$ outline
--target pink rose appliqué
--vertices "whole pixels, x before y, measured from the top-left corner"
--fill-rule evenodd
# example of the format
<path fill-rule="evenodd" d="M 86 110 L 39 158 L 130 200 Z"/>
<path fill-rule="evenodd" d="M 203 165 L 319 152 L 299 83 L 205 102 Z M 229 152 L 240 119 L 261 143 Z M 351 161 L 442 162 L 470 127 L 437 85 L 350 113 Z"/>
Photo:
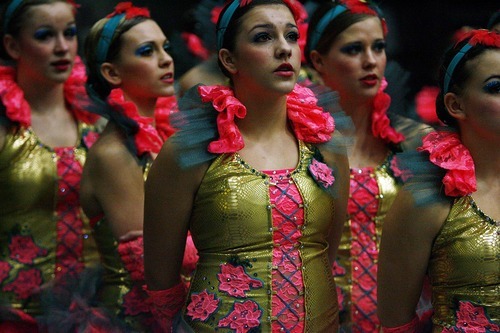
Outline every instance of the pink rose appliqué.
<path fill-rule="evenodd" d="M 32 269 L 24 270 L 19 272 L 17 278 L 12 282 L 4 286 L 3 291 L 9 291 L 14 292 L 21 299 L 26 299 L 32 295 L 32 294 L 37 293 L 42 282 L 41 272 L 37 269 L 33 268 Z"/>
<path fill-rule="evenodd" d="M 243 266 L 234 266 L 231 264 L 221 264 L 221 273 L 218 273 L 217 276 L 220 283 L 219 290 L 225 292 L 229 295 L 235 297 L 246 297 L 245 292 L 251 289 L 261 288 L 263 285 L 262 281 L 256 279 L 252 279 L 244 270 Z"/>
<path fill-rule="evenodd" d="M 209 317 L 212 314 L 216 311 L 219 305 L 220 301 L 215 294 L 209 293 L 205 290 L 200 293 L 196 294 L 194 292 L 191 296 L 191 303 L 187 307 L 187 314 L 194 320 L 206 321 Z"/>
<path fill-rule="evenodd" d="M 33 260 L 38 257 L 47 255 L 47 250 L 39 247 L 35 244 L 31 236 L 26 236 L 16 235 L 11 238 L 9 246 L 10 254 L 10 258 L 19 262 L 23 264 L 33 264 Z"/>
<path fill-rule="evenodd" d="M 328 188 L 333 185 L 335 179 L 333 175 L 333 170 L 324 163 L 320 162 L 313 158 L 309 166 L 309 170 L 318 184 L 324 188 Z"/>
<path fill-rule="evenodd" d="M 493 323 L 489 319 L 485 312 L 485 309 L 479 306 L 475 306 L 471 303 L 466 301 L 459 301 L 459 308 L 456 314 L 456 326 L 443 329 L 441 333 L 453 333 L 457 332 L 464 333 L 479 333 L 496 332 L 500 332 L 500 326 Z"/>
<path fill-rule="evenodd" d="M 252 328 L 260 326 L 260 316 L 262 315 L 262 311 L 254 301 L 248 300 L 244 302 L 236 302 L 232 311 L 225 317 L 220 320 L 217 327 L 225 328 L 229 328 L 233 329 L 237 333 L 244 333 L 249 332 Z"/>

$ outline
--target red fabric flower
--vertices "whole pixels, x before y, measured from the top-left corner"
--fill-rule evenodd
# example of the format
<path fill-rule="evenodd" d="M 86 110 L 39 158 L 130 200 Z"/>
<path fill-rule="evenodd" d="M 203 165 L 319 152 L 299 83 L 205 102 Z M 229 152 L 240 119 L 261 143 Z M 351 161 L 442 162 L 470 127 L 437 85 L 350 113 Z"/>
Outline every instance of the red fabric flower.
<path fill-rule="evenodd" d="M 15 68 L 8 66 L 0 66 L 0 98 L 5 108 L 5 113 L 8 119 L 26 128 L 31 126 L 31 109 L 24 97 L 23 90 L 16 84 L 16 72 Z M 85 90 L 85 84 L 86 80 L 85 67 L 80 57 L 76 57 L 71 74 L 64 84 L 64 95 L 68 105 L 69 105 L 74 116 L 80 121 L 91 124 L 96 122 L 100 117 L 85 110 L 89 103 L 89 98 Z"/>
<path fill-rule="evenodd" d="M 211 102 L 215 110 L 219 112 L 217 116 L 217 126 L 220 138 L 217 140 L 210 143 L 207 150 L 212 153 L 226 153 L 240 151 L 244 146 L 242 135 L 234 122 L 234 117 L 243 118 L 246 116 L 246 107 L 238 100 L 234 97 L 233 92 L 229 87 L 216 85 L 218 86 L 199 86 L 198 89 L 203 102 Z"/>
<path fill-rule="evenodd" d="M 457 43 L 469 38 L 471 39 L 467 43 L 473 46 L 477 45 L 481 45 L 493 47 L 500 48 L 500 34 L 494 31 L 483 29 L 478 29 L 476 30 L 472 30 L 466 33 L 459 39 Z"/>
<path fill-rule="evenodd" d="M 287 114 L 293 125 L 293 129 L 298 139 L 311 143 L 322 143 L 330 140 L 335 128 L 333 117 L 327 112 L 317 105 L 317 99 L 313 92 L 307 88 L 297 84 L 287 98 Z"/>
<path fill-rule="evenodd" d="M 219 290 L 225 292 L 229 295 L 235 297 L 246 297 L 245 292 L 251 289 L 261 288 L 263 285 L 262 281 L 256 279 L 252 279 L 244 270 L 243 266 L 234 266 L 231 264 L 221 264 L 221 273 L 218 273 L 217 276 L 220 283 L 219 286 Z"/>
<path fill-rule="evenodd" d="M 32 237 L 30 236 L 15 235 L 14 237 L 13 235 L 9 244 L 10 258 L 19 262 L 23 264 L 33 264 L 33 260 L 38 257 L 46 256 L 48 252 L 47 250 L 39 247 L 35 244 Z"/>
<path fill-rule="evenodd" d="M 215 294 L 209 293 L 205 290 L 200 293 L 196 294 L 196 293 L 191 294 L 191 301 L 187 308 L 187 314 L 194 320 L 206 321 L 209 317 L 212 314 L 216 311 L 219 305 L 220 301 Z"/>
<path fill-rule="evenodd" d="M 0 261 L 0 283 L 2 283 L 9 275 L 9 273 L 12 267 L 9 263 L 4 261 Z"/>
<path fill-rule="evenodd" d="M 116 16 L 116 15 L 125 14 L 125 18 L 128 19 L 139 16 L 147 17 L 148 18 L 150 17 L 150 13 L 148 9 L 146 8 L 142 8 L 133 6 L 132 2 L 119 2 L 115 7 L 113 12 L 106 16 L 106 18 L 110 18 Z"/>
<path fill-rule="evenodd" d="M 162 97 L 158 98 L 155 109 L 155 125 L 159 135 L 163 141 L 166 141 L 170 136 L 174 134 L 176 130 L 170 123 L 170 117 L 172 113 L 178 112 L 177 100 L 176 96 L 170 96 L 168 97 Z"/>
<path fill-rule="evenodd" d="M 313 158 L 309 166 L 309 170 L 318 184 L 324 188 L 328 188 L 333 185 L 335 179 L 333 175 L 333 170 L 324 163 L 320 162 Z"/>
<path fill-rule="evenodd" d="M 425 122 L 431 124 L 439 124 L 440 122 L 436 112 L 436 99 L 439 93 L 439 87 L 429 86 L 425 86 L 415 95 L 415 104 L 416 112 L 421 119 Z"/>
<path fill-rule="evenodd" d="M 385 19 L 379 16 L 379 15 L 376 10 L 369 6 L 369 1 L 363 0 L 344 0 L 340 2 L 349 9 L 350 12 L 357 14 L 364 14 L 369 15 L 376 16 L 380 18 L 382 22 L 383 31 L 384 35 L 387 35 L 388 31 L 387 25 Z"/>
<path fill-rule="evenodd" d="M 140 314 L 149 312 L 149 307 L 146 302 L 147 295 L 143 289 L 136 285 L 135 284 L 129 292 L 123 296 L 123 305 L 125 314 L 128 315 L 135 316 Z"/>
<path fill-rule="evenodd" d="M 218 21 L 220 14 L 222 11 L 224 7 L 225 6 L 215 6 L 211 11 L 211 19 L 210 19 L 213 24 L 216 25 Z"/>
<path fill-rule="evenodd" d="M 130 274 L 132 281 L 144 281 L 144 263 L 143 236 L 138 237 L 130 240 L 120 242 L 117 248 L 118 252 L 125 267 Z"/>
<path fill-rule="evenodd" d="M 397 144 L 401 142 L 405 139 L 404 135 L 398 132 L 391 126 L 390 121 L 387 115 L 387 111 L 390 105 L 391 101 L 390 96 L 386 93 L 384 91 L 387 86 L 387 82 L 384 78 L 377 94 L 374 99 L 373 105 L 372 118 L 372 132 L 374 136 L 382 139 L 386 142 Z"/>
<path fill-rule="evenodd" d="M 133 102 L 125 100 L 122 89 L 113 89 L 108 97 L 108 103 L 113 107 L 122 112 L 128 117 L 133 120 L 138 124 L 139 128 L 138 132 L 135 135 L 135 143 L 138 156 L 140 156 L 145 153 L 158 153 L 163 145 L 163 141 L 155 127 L 153 125 L 153 118 L 141 116 L 138 111 L 136 106 Z"/>
<path fill-rule="evenodd" d="M 207 60 L 210 56 L 210 52 L 203 44 L 203 42 L 200 37 L 193 33 L 186 32 L 182 32 L 181 34 L 181 38 L 182 38 L 186 46 L 191 53 L 197 57 L 203 60 Z"/>
<path fill-rule="evenodd" d="M 248 300 L 242 303 L 236 302 L 232 311 L 225 317 L 220 320 L 217 327 L 222 327 L 234 329 L 236 333 L 244 333 L 249 332 L 252 328 L 260 326 L 260 316 L 262 315 L 262 311 L 254 301 Z"/>
<path fill-rule="evenodd" d="M 22 299 L 26 299 L 38 292 L 43 281 L 42 280 L 41 273 L 38 269 L 32 268 L 25 270 L 19 271 L 18 275 L 15 280 L 8 284 L 4 286 L 3 291 L 9 291 L 14 292 L 18 298 Z"/>
<path fill-rule="evenodd" d="M 484 308 L 480 306 L 474 306 L 471 302 L 465 301 L 459 301 L 459 308 L 456 313 L 456 325 L 453 327 L 449 327 L 442 330 L 442 333 L 450 333 L 454 332 L 469 333 L 477 333 L 496 332 L 500 332 L 500 326 L 490 321 L 488 317 L 485 312 Z"/>
<path fill-rule="evenodd" d="M 428 134 L 422 139 L 423 145 L 416 150 L 421 151 L 427 151 L 430 155 L 429 157 L 431 162 L 447 171 L 443 181 L 446 196 L 458 197 L 466 195 L 476 191 L 476 183 L 474 162 L 469 151 L 461 142 L 457 133 L 442 131 L 436 131 Z"/>

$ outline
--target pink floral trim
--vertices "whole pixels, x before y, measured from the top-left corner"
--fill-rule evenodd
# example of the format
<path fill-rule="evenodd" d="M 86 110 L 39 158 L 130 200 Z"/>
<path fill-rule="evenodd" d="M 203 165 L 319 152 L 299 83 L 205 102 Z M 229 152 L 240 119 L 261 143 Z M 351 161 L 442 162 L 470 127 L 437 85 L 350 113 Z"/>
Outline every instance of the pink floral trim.
<path fill-rule="evenodd" d="M 132 281 L 144 281 L 144 261 L 143 238 L 144 237 L 140 236 L 134 239 L 120 242 L 117 249 L 125 268 L 130 274 Z"/>
<path fill-rule="evenodd" d="M 231 264 L 228 263 L 220 265 L 222 273 L 218 273 L 217 276 L 220 283 L 219 286 L 219 290 L 225 292 L 229 295 L 235 297 L 246 297 L 245 292 L 254 289 L 261 288 L 263 285 L 262 281 L 256 279 L 252 279 L 244 270 L 243 266 L 234 266 Z"/>
<path fill-rule="evenodd" d="M 465 301 L 459 301 L 459 308 L 456 313 L 456 326 L 452 327 L 444 328 L 441 333 L 479 333 L 496 332 L 500 332 L 500 326 L 490 321 L 490 320 L 486 314 L 484 308 L 480 306 L 474 306 L 471 302 Z"/>
<path fill-rule="evenodd" d="M 135 104 L 130 101 L 126 101 L 122 90 L 117 88 L 118 89 L 113 89 L 108 97 L 108 103 L 112 106 L 123 112 L 127 117 L 133 120 L 138 124 L 139 128 L 138 132 L 135 135 L 135 143 L 138 156 L 140 156 L 146 153 L 158 153 L 160 150 L 163 142 L 153 124 L 154 118 L 146 117 L 140 115 Z"/>
<path fill-rule="evenodd" d="M 170 123 L 170 117 L 172 113 L 178 112 L 177 100 L 176 96 L 170 96 L 168 97 L 162 97 L 158 98 L 155 109 L 155 125 L 159 135 L 163 141 L 166 141 L 170 136 L 174 134 L 176 130 Z"/>
<path fill-rule="evenodd" d="M 42 279 L 40 270 L 33 268 L 25 270 L 19 271 L 18 275 L 15 280 L 8 284 L 3 287 L 3 290 L 13 292 L 21 299 L 27 299 L 32 295 L 38 293 L 39 290 L 42 283 Z"/>
<path fill-rule="evenodd" d="M 443 179 L 444 188 L 446 196 L 457 197 L 464 196 L 476 191 L 476 182 L 474 162 L 469 151 L 461 142 L 458 134 L 453 132 L 443 131 L 436 131 L 428 134 L 422 139 L 423 145 L 416 150 L 421 151 L 427 151 L 430 155 L 430 161 L 434 164 L 442 168 L 447 170 L 446 174 Z"/>
<path fill-rule="evenodd" d="M 33 260 L 38 257 L 46 256 L 48 252 L 47 250 L 39 247 L 35 244 L 32 237 L 30 236 L 14 235 L 16 236 L 12 236 L 11 240 L 8 246 L 10 253 L 9 257 L 14 260 L 18 261 L 19 263 L 26 264 L 33 264 Z"/>
<path fill-rule="evenodd" d="M 390 105 L 391 101 L 390 96 L 386 93 L 384 91 L 388 85 L 386 80 L 384 78 L 377 94 L 375 97 L 373 104 L 372 119 L 372 132 L 374 136 L 383 139 L 385 142 L 390 143 L 397 144 L 401 142 L 405 139 L 404 135 L 398 132 L 391 126 L 390 121 L 387 115 L 387 111 Z"/>
<path fill-rule="evenodd" d="M 309 166 L 309 170 L 315 179 L 318 184 L 325 188 L 328 188 L 333 185 L 335 179 L 333 175 L 333 170 L 324 163 L 320 162 L 313 158 Z"/>
<path fill-rule="evenodd" d="M 262 310 L 260 310 L 258 305 L 255 301 L 248 300 L 244 302 L 235 302 L 233 310 L 225 317 L 220 320 L 217 327 L 225 328 L 229 328 L 233 329 L 237 333 L 244 333 L 248 332 L 253 328 L 260 326 L 260 318 L 262 314 Z"/>
<path fill-rule="evenodd" d="M 231 153 L 239 151 L 244 147 L 244 142 L 240 132 L 234 121 L 235 117 L 242 119 L 246 116 L 246 107 L 235 97 L 232 88 L 225 86 L 199 86 L 198 90 L 203 102 L 211 102 L 215 110 L 219 112 L 217 119 L 217 127 L 220 138 L 210 143 L 207 150 L 212 153 Z M 308 88 L 296 85 L 293 91 L 288 95 L 287 102 L 287 111 L 288 117 L 292 123 L 294 131 L 298 139 L 311 143 L 318 143 L 327 142 L 331 137 L 334 131 L 334 121 L 332 116 L 316 104 L 317 100 L 312 91 Z"/>
<path fill-rule="evenodd" d="M 9 66 L 0 66 L 0 98 L 6 109 L 6 114 L 7 118 L 14 122 L 18 123 L 25 128 L 31 127 L 31 109 L 24 97 L 24 93 L 20 87 L 16 84 L 16 68 Z M 85 110 L 85 108 L 90 102 L 85 90 L 85 82 L 86 80 L 85 67 L 80 58 L 76 57 L 71 75 L 64 84 L 64 92 L 65 98 L 73 113 L 78 120 L 87 123 L 94 123 L 99 117 Z"/>
<path fill-rule="evenodd" d="M 221 300 L 217 298 L 215 294 L 209 293 L 205 290 L 200 293 L 196 294 L 196 293 L 191 294 L 191 301 L 187 308 L 187 314 L 194 320 L 206 321 L 218 308 Z"/>

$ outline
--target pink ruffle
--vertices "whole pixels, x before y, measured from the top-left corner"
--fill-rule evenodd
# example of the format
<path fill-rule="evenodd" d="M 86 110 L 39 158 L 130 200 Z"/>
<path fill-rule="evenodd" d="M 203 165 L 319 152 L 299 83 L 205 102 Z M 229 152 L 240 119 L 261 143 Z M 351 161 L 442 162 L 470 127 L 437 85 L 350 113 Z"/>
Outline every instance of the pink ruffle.
<path fill-rule="evenodd" d="M 384 91 L 387 86 L 387 82 L 384 78 L 377 94 L 375 97 L 373 104 L 372 119 L 372 132 L 374 136 L 383 139 L 385 142 L 397 144 L 401 142 L 405 139 L 404 135 L 398 132 L 392 127 L 391 128 L 390 120 L 387 115 L 387 111 L 390 105 L 391 101 L 390 96 L 386 93 Z"/>
<path fill-rule="evenodd" d="M 138 237 L 131 240 L 121 241 L 118 245 L 117 250 L 125 267 L 130 274 L 133 281 L 144 281 L 144 262 L 143 257 L 144 253 L 143 246 L 143 236 Z"/>
<path fill-rule="evenodd" d="M 245 117 L 247 111 L 245 106 L 235 97 L 232 89 L 226 86 L 199 86 L 198 90 L 203 102 L 211 102 L 215 110 L 219 112 L 217 116 L 217 126 L 219 135 L 219 139 L 211 142 L 208 147 L 208 151 L 212 153 L 232 153 L 241 150 L 244 146 L 243 138 L 239 130 L 234 121 L 236 117 L 241 119 Z M 298 139 L 311 143 L 321 143 L 329 141 L 334 131 L 334 121 L 332 116 L 317 105 L 317 100 L 313 92 L 308 88 L 296 85 L 293 91 L 288 95 L 287 102 L 287 113 L 288 117 L 292 123 L 294 131 Z"/>
<path fill-rule="evenodd" d="M 19 123 L 22 127 L 27 127 L 31 126 L 31 109 L 24 97 L 24 93 L 20 87 L 16 84 L 16 69 L 10 66 L 0 66 L 0 98 L 6 109 L 6 114 L 7 118 L 14 122 Z M 76 118 L 81 121 L 87 123 L 94 123 L 100 117 L 85 110 L 90 102 L 85 90 L 86 75 L 85 71 L 85 67 L 80 58 L 76 57 L 71 75 L 64 85 L 64 95 L 67 102 Z"/>
<path fill-rule="evenodd" d="M 434 164 L 446 170 L 446 174 L 443 179 L 444 188 L 446 196 L 457 197 L 467 195 L 476 191 L 476 182 L 474 162 L 469 151 L 461 142 L 457 133 L 444 131 L 436 131 L 428 134 L 422 139 L 423 145 L 416 150 L 421 151 L 427 151 L 430 155 L 430 161 Z"/>
<path fill-rule="evenodd" d="M 140 156 L 145 153 L 158 153 L 162 147 L 163 141 L 153 124 L 154 118 L 146 117 L 140 115 L 135 104 L 133 102 L 125 100 L 123 92 L 121 89 L 113 89 L 108 97 L 108 102 L 111 106 L 120 110 L 129 118 L 133 120 L 138 124 L 139 128 L 138 132 L 135 135 L 135 143 L 138 156 Z"/>
<path fill-rule="evenodd" d="M 158 98 L 155 109 L 155 123 L 156 129 L 162 140 L 165 141 L 172 135 L 174 134 L 176 130 L 170 123 L 170 117 L 172 113 L 178 112 L 177 98 L 174 96 L 170 96 L 168 97 L 164 97 Z"/>

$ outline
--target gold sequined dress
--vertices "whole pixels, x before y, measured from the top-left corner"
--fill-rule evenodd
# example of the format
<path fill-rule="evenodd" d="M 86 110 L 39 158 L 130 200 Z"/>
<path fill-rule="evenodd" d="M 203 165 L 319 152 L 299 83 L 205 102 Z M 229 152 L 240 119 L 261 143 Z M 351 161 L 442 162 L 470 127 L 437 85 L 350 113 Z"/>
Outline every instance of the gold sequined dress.
<path fill-rule="evenodd" d="M 433 333 L 441 332 L 446 327 L 451 333 L 455 327 L 459 333 L 463 328 L 467 332 L 500 332 L 500 223 L 493 220 L 480 211 L 470 195 L 454 199 L 453 205 L 449 214 L 434 242 L 428 267 L 432 289 L 432 301 L 434 310 L 433 321 L 434 326 Z"/>

